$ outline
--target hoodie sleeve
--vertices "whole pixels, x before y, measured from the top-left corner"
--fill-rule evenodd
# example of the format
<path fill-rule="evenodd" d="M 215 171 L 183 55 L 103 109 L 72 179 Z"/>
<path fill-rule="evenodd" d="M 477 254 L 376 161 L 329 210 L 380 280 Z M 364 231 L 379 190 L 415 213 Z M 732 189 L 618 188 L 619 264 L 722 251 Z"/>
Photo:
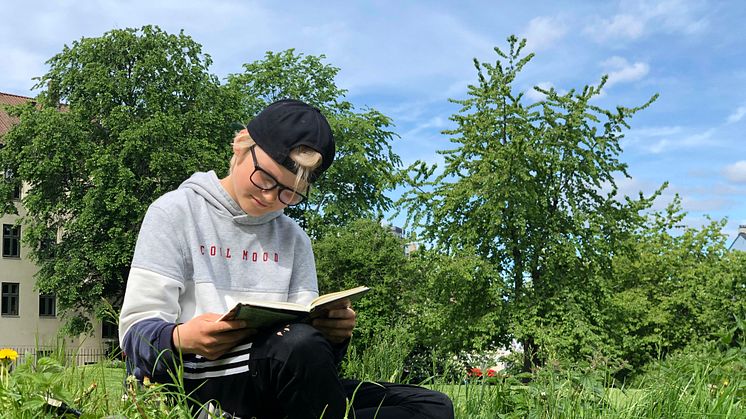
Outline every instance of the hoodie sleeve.
<path fill-rule="evenodd" d="M 140 230 L 128 279 L 119 322 L 120 344 L 128 360 L 128 370 L 139 379 L 147 376 L 159 381 L 169 380 L 168 371 L 173 364 L 172 332 L 181 310 L 178 297 L 184 288 L 183 256 L 178 232 L 173 228 L 170 217 L 161 209 L 151 206 L 146 214 Z"/>
<path fill-rule="evenodd" d="M 149 376 L 153 381 L 163 383 L 172 382 L 176 375 L 178 358 L 172 344 L 172 334 L 176 325 L 156 318 L 142 320 L 132 326 L 123 340 L 121 345 L 126 356 L 128 374 L 134 375 L 140 381 Z"/>

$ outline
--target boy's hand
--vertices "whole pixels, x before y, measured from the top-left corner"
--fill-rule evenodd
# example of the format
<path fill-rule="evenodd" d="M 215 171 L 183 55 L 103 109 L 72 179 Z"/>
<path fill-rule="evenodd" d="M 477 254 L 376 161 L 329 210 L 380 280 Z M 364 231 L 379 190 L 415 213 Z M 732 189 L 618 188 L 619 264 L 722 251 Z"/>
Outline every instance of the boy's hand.
<path fill-rule="evenodd" d="M 247 327 L 247 321 L 241 320 L 217 321 L 222 315 L 214 313 L 205 313 L 175 327 L 172 334 L 173 346 L 185 353 L 197 354 L 211 360 L 217 359 L 240 342 L 250 336 L 256 334 L 256 330 Z"/>
<path fill-rule="evenodd" d="M 356 323 L 356 312 L 351 308 L 349 300 L 344 299 L 339 306 L 331 307 L 328 311 L 326 317 L 314 319 L 312 325 L 318 329 L 331 343 L 341 343 L 352 336 L 352 332 Z"/>

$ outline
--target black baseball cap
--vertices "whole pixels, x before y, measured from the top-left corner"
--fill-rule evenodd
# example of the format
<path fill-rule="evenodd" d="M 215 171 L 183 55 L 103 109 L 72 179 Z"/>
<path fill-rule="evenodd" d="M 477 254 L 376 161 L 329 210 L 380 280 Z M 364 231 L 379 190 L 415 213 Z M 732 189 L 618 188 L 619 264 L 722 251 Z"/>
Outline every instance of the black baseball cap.
<path fill-rule="evenodd" d="M 289 156 L 291 150 L 302 145 L 306 146 L 320 153 L 322 157 L 321 165 L 311 174 L 310 180 L 313 181 L 331 166 L 335 153 L 335 145 L 331 129 L 328 122 L 318 109 L 303 102 L 291 99 L 285 99 L 273 103 L 268 106 L 246 125 L 248 132 L 257 145 L 275 161 L 295 173 L 296 169 L 295 164 Z"/>

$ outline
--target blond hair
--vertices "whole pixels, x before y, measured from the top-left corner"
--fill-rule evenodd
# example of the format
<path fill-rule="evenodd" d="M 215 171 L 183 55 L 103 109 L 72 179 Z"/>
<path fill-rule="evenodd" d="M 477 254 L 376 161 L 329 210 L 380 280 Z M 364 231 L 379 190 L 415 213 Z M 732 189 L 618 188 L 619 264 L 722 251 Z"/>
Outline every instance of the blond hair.
<path fill-rule="evenodd" d="M 300 183 L 310 184 L 311 176 L 314 170 L 320 166 L 322 162 L 322 155 L 315 150 L 307 146 L 301 145 L 291 150 L 288 157 L 294 162 L 296 178 L 293 189 L 297 190 Z M 246 129 L 238 132 L 234 138 L 233 145 L 236 149 L 245 150 L 257 144 Z M 229 175 L 231 173 L 237 161 L 237 155 L 235 152 L 230 161 Z"/>

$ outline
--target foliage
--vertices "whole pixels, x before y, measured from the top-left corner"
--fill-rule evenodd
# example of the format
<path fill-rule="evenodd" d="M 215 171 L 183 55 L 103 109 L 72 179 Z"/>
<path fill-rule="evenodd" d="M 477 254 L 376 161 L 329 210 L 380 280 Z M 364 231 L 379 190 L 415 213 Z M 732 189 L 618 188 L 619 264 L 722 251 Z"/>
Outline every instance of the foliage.
<path fill-rule="evenodd" d="M 314 242 L 320 292 L 325 293 L 362 285 L 370 287 L 371 291 L 354 304 L 357 315 L 357 325 L 355 329 L 355 344 L 360 348 L 364 348 L 377 339 L 379 334 L 391 328 L 391 325 L 403 322 L 405 326 L 416 321 L 413 305 L 420 278 L 404 252 L 404 241 L 392 234 L 390 230 L 371 220 L 360 219 L 353 221 L 346 227 L 336 227 L 328 229 L 323 237 Z"/>
<path fill-rule="evenodd" d="M 240 112 L 243 121 L 249 120 L 271 102 L 285 98 L 292 98 L 304 101 L 319 108 L 329 121 L 336 143 L 336 155 L 334 163 L 326 173 L 316 181 L 309 197 L 307 208 L 289 209 L 285 213 L 299 220 L 313 237 L 320 237 L 327 227 L 344 225 L 357 218 L 380 218 L 381 214 L 392 209 L 392 200 L 385 194 L 401 184 L 402 180 L 400 157 L 392 151 L 391 143 L 397 135 L 391 131 L 392 120 L 372 107 L 357 111 L 352 104 L 344 99 L 346 91 L 337 87 L 334 81 L 339 69 L 323 62 L 324 56 L 305 56 L 290 49 L 279 53 L 267 52 L 264 59 L 244 65 L 244 73 L 229 75 L 227 87 L 241 102 Z"/>
<path fill-rule="evenodd" d="M 414 254 L 411 262 L 415 265 L 422 281 L 417 290 L 414 305 L 414 315 L 418 320 L 412 331 L 417 338 L 418 345 L 436 352 L 455 353 L 476 349 L 481 350 L 497 347 L 498 343 L 506 341 L 507 330 L 503 321 L 505 314 L 505 291 L 493 266 L 488 262 L 469 251 L 457 251 L 452 254 L 447 254 L 434 250 L 421 250 Z"/>
<path fill-rule="evenodd" d="M 654 197 L 634 199 L 617 197 L 615 176 L 627 176 L 625 164 L 617 159 L 621 151 L 619 142 L 628 119 L 655 99 L 635 108 L 617 107 L 613 112 L 591 104 L 591 100 L 600 94 L 606 79 L 597 86 L 589 86 L 560 95 L 557 91 L 534 88 L 545 95 L 544 100 L 528 105 L 522 93 L 515 93 L 515 79 L 533 56 L 520 54 L 526 42 L 510 36 L 508 53 L 495 49 L 500 58 L 493 64 L 474 61 L 479 81 L 468 87 L 468 99 L 451 101 L 462 106 L 461 110 L 451 117 L 457 128 L 443 132 L 451 136 L 456 148 L 439 152 L 446 158 L 443 172 L 435 176 L 437 167 L 421 163 L 412 167 L 414 188 L 402 197 L 401 204 L 410 211 L 410 221 L 423 231 L 425 238 L 449 252 L 472 248 L 496 268 L 498 280 L 505 284 L 509 331 L 522 342 L 525 351 L 524 370 L 541 361 L 536 355 L 539 348 L 549 348 L 559 354 L 579 358 L 589 355 L 608 339 L 601 323 L 602 308 L 609 291 L 603 282 L 596 279 L 610 269 L 612 255 L 619 251 L 622 241 L 643 221 L 640 212 L 650 206 Z"/>
<path fill-rule="evenodd" d="M 411 352 L 414 338 L 405 326 L 397 325 L 379 333 L 376 340 L 372 342 L 366 347 L 361 347 L 354 339 L 341 366 L 341 376 L 364 381 L 382 381 L 396 383 L 404 380 L 407 369 L 405 362 Z"/>
<path fill-rule="evenodd" d="M 685 227 L 680 224 L 685 214 L 681 209 L 680 200 L 677 196 L 666 209 L 652 214 L 629 245 L 631 251 L 614 258 L 610 285 L 613 295 L 608 304 L 608 317 L 606 321 L 622 357 L 636 369 L 653 360 L 664 358 L 668 353 L 707 341 L 720 341 L 720 331 L 726 328 L 739 333 L 738 321 L 746 316 L 746 252 L 727 252 L 726 237 L 722 234 L 725 221 L 713 221 L 699 228 Z M 729 344 L 735 340 L 728 334 Z"/>
<path fill-rule="evenodd" d="M 325 236 L 315 241 L 314 246 L 321 294 L 366 284 L 373 290 L 354 305 L 358 315 L 355 333 L 355 346 L 361 350 L 380 340 L 380 334 L 389 332 L 392 324 L 399 324 L 411 334 L 416 354 L 428 349 L 423 355 L 425 362 L 429 362 L 433 352 L 448 353 L 477 348 L 481 349 L 494 347 L 507 331 L 496 326 L 503 315 L 504 302 L 501 284 L 495 281 L 495 274 L 490 264 L 466 251 L 452 255 L 421 249 L 408 256 L 404 252 L 405 240 L 395 236 L 388 228 L 370 220 L 359 219 L 344 227 L 330 228 Z"/>
<path fill-rule="evenodd" d="M 140 222 L 147 207 L 155 198 L 176 187 L 194 171 L 227 167 L 231 121 L 236 119 L 234 112 L 237 106 L 208 71 L 211 60 L 191 38 L 183 34 L 172 35 L 150 25 L 138 29 L 113 30 L 97 38 L 85 38 L 74 42 L 48 61 L 49 72 L 40 78 L 36 88 L 43 90 L 35 101 L 12 111 L 21 120 L 3 139 L 6 145 L 0 152 L 0 166 L 30 186 L 23 203 L 28 213 L 24 218 L 24 241 L 32 250 L 32 257 L 38 266 L 37 285 L 41 292 L 56 292 L 61 311 L 76 315 L 67 324 L 74 334 L 91 325 L 81 313 L 94 313 L 103 295 L 117 306 L 121 299 Z M 10 197 L 7 184 L 1 192 L 4 197 Z"/>
<path fill-rule="evenodd" d="M 532 379 L 528 384 L 522 382 L 523 375 L 501 374 L 489 380 L 451 381 L 436 375 L 426 386 L 448 394 L 453 401 L 457 418 L 637 418 L 680 417 L 684 418 L 713 417 L 734 418 L 746 415 L 743 403 L 746 392 L 746 354 L 742 346 L 723 349 L 714 345 L 702 346 L 673 354 L 666 361 L 655 361 L 637 381 L 627 387 L 616 387 L 611 377 L 618 367 L 602 359 L 590 359 L 573 366 L 551 361 L 530 375 Z M 55 398 L 83 412 L 83 418 L 105 417 L 176 418 L 193 418 L 186 403 L 187 397 L 181 388 L 153 384 L 123 386 L 124 368 L 107 368 L 104 364 L 82 367 L 64 367 L 52 358 L 41 358 L 37 362 L 21 365 L 12 373 L 10 385 L 0 387 L 0 407 L 4 416 L 20 418 L 56 417 L 44 409 L 43 395 Z M 348 361 L 345 367 L 357 373 L 367 371 L 370 379 L 385 380 L 401 372 L 401 357 L 393 358 L 386 356 L 392 347 L 398 353 L 406 352 L 407 343 L 396 339 L 400 330 L 393 328 L 380 343 L 369 348 L 370 353 L 359 353 L 354 365 Z M 442 364 L 439 369 L 448 370 Z"/>
<path fill-rule="evenodd" d="M 743 401 L 746 400 L 746 346 L 740 341 L 740 345 L 723 350 L 713 343 L 691 346 L 686 349 L 676 351 L 668 356 L 665 360 L 648 365 L 644 373 L 634 379 L 633 387 L 646 390 L 628 405 L 630 417 L 740 417 L 745 414 Z"/>
<path fill-rule="evenodd" d="M 56 417 L 73 417 L 92 418 L 105 417 L 176 418 L 189 418 L 193 417 L 186 402 L 187 398 L 182 389 L 157 384 L 135 385 L 129 380 L 125 390 L 124 383 L 124 368 L 108 368 L 101 364 L 87 367 L 65 366 L 54 358 L 43 357 L 36 360 L 30 359 L 20 365 L 13 371 L 10 382 L 0 388 L 0 408 L 3 412 L 3 417 L 23 418 Z"/>
<path fill-rule="evenodd" d="M 689 418 L 712 417 L 735 418 L 745 415 L 743 403 L 746 389 L 746 352 L 733 349 L 723 352 L 712 346 L 704 346 L 695 351 L 673 355 L 670 360 L 653 363 L 646 374 L 632 386 L 617 387 L 612 377 L 620 366 L 597 358 L 567 366 L 551 361 L 533 373 L 528 384 L 522 383 L 521 376 L 503 375 L 497 380 L 473 380 L 464 385 L 450 385 L 438 380 L 432 388 L 448 393 L 453 399 L 457 417 L 482 418 L 576 418 L 657 418 L 664 417 Z"/>
<path fill-rule="evenodd" d="M 61 400 L 72 400 L 72 396 L 67 387 L 69 383 L 59 379 L 64 370 L 63 365 L 51 358 L 41 358 L 38 362 L 33 364 L 28 362 L 21 365 L 13 372 L 12 379 L 3 383 L 2 393 L 0 397 L 0 404 L 5 412 L 18 412 L 22 416 L 33 417 L 33 412 L 40 412 L 46 404 L 45 398 L 52 395 Z"/>

